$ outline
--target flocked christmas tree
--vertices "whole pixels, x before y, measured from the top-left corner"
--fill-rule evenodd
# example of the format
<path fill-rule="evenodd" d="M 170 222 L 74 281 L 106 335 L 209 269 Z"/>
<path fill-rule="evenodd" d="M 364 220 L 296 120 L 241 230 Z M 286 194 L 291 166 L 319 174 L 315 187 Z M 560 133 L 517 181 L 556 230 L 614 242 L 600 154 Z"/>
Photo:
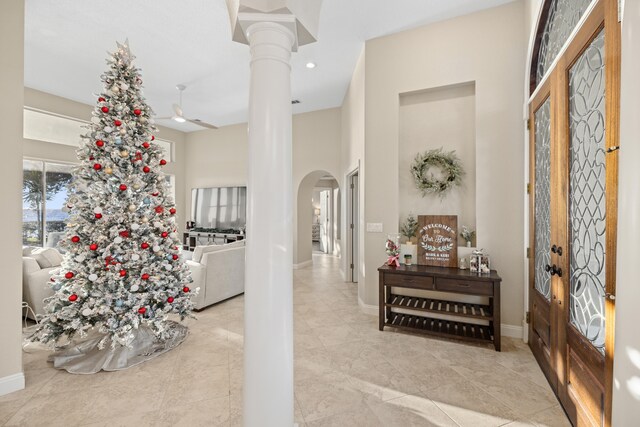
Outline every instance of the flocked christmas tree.
<path fill-rule="evenodd" d="M 44 342 L 57 341 L 62 337 L 85 337 L 89 331 L 104 334 L 97 347 L 131 346 L 140 328 L 147 328 L 160 340 L 169 338 L 168 315 L 174 313 L 182 319 L 190 315 L 192 308 L 189 270 L 179 255 L 179 242 L 176 230 L 174 201 L 168 193 L 165 177 L 161 169 L 167 163 L 163 156 L 163 151 L 154 140 L 153 113 L 141 94 L 142 81 L 139 70 L 133 64 L 128 45 L 118 45 L 118 50 L 107 59 L 108 69 L 101 77 L 104 89 L 97 99 L 91 123 L 78 151 L 80 164 L 75 170 L 66 206 L 70 211 L 65 238 L 61 244 L 66 251 L 60 271 L 50 279 L 55 294 L 46 300 L 46 312 L 31 340 Z"/>

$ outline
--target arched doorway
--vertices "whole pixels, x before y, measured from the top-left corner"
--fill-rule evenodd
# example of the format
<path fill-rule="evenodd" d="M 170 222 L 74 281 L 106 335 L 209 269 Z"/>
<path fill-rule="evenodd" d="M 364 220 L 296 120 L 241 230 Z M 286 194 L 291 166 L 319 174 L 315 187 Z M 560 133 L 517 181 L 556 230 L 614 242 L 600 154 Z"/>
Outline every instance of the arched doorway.
<path fill-rule="evenodd" d="M 313 253 L 335 256 L 340 256 L 341 248 L 340 224 L 341 212 L 340 190 L 338 180 L 330 173 L 324 170 L 312 171 L 304 177 L 299 185 L 297 195 L 296 220 L 294 246 L 295 251 L 294 262 L 294 268 L 302 268 L 312 263 L 312 257 Z"/>

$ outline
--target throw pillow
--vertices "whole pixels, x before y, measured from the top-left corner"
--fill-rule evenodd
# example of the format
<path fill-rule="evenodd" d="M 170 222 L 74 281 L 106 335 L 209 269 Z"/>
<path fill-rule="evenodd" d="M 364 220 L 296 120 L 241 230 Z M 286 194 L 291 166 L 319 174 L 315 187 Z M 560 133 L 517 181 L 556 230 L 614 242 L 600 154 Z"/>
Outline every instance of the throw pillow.
<path fill-rule="evenodd" d="M 62 255 L 54 248 L 37 248 L 32 251 L 30 257 L 34 258 L 39 265 L 41 269 L 48 268 L 60 265 L 63 259 Z"/>
<path fill-rule="evenodd" d="M 208 245 L 198 246 L 194 249 L 192 257 L 192 261 L 200 263 L 204 254 L 237 247 L 241 247 L 245 246 L 245 240 L 241 240 L 230 243 L 221 245 Z"/>

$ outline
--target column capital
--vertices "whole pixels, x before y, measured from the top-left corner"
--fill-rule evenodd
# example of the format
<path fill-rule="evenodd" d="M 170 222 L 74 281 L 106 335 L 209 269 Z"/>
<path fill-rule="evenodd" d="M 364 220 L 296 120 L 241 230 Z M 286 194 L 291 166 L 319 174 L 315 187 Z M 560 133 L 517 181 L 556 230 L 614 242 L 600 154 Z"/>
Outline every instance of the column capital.
<path fill-rule="evenodd" d="M 322 0 L 226 0 L 230 21 L 233 41 L 249 45 L 248 36 L 248 29 L 254 24 L 262 22 L 271 22 L 279 24 L 290 30 L 294 37 L 292 48 L 293 53 L 300 46 L 315 42 L 318 28 Z"/>

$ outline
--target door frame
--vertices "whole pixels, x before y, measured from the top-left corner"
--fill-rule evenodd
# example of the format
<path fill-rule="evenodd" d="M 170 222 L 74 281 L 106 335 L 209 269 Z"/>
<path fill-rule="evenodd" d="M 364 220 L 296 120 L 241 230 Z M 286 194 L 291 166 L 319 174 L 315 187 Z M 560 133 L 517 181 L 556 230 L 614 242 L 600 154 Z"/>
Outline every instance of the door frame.
<path fill-rule="evenodd" d="M 347 207 L 346 211 L 347 215 L 345 225 L 347 229 L 347 246 L 346 250 L 347 254 L 346 272 L 347 282 L 358 283 L 359 279 L 359 270 L 357 265 L 360 254 L 359 247 L 359 216 L 361 207 L 359 201 L 359 187 L 360 179 L 359 166 L 346 174 L 346 189 L 345 193 L 347 201 Z M 354 186 L 354 178 L 356 178 L 356 183 Z"/>

